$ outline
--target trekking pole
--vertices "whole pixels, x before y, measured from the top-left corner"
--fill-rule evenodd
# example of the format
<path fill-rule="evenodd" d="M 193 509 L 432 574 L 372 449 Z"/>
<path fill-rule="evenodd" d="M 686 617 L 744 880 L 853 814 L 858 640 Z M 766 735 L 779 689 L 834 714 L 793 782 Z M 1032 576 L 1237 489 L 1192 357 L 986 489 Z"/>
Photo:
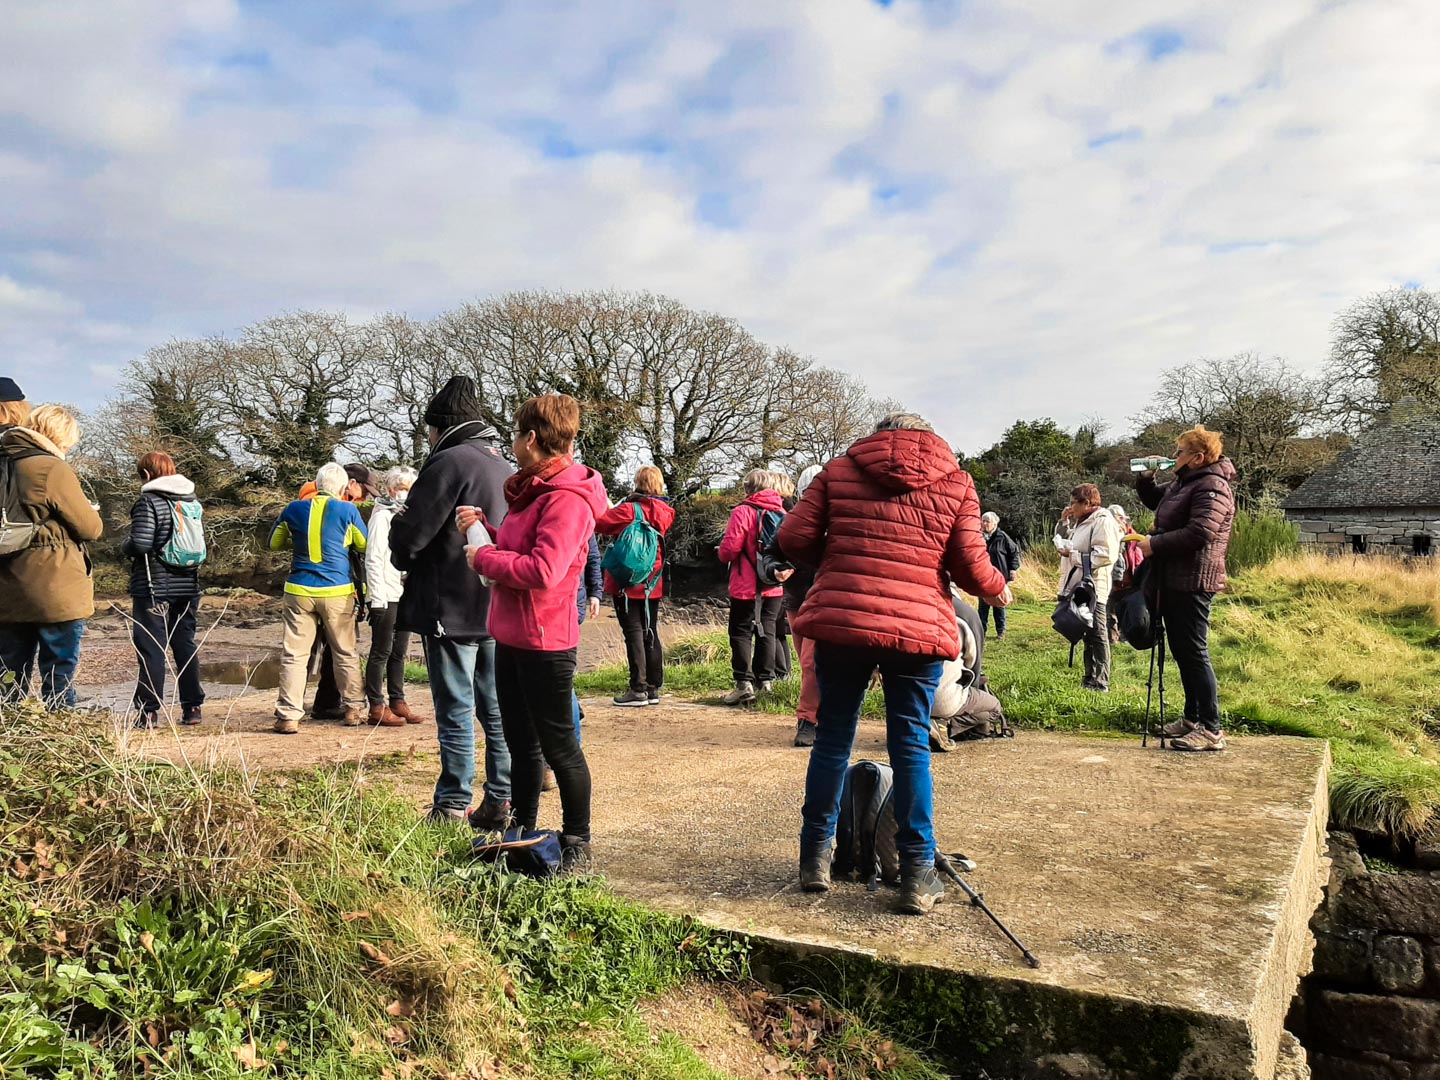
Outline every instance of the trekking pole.
<path fill-rule="evenodd" d="M 935 858 L 936 867 L 962 889 L 969 896 L 972 906 L 977 907 L 997 926 L 1006 937 L 1021 953 L 1029 967 L 1039 968 L 1039 961 L 993 912 L 985 903 L 981 894 L 971 887 L 956 870 L 950 861 L 949 857 L 937 850 Z"/>
<path fill-rule="evenodd" d="M 1142 737 L 1142 748 L 1147 748 L 1153 695 L 1158 642 L 1154 642 L 1150 651 L 1150 661 L 1149 676 L 1147 682 L 1147 694 Z"/>

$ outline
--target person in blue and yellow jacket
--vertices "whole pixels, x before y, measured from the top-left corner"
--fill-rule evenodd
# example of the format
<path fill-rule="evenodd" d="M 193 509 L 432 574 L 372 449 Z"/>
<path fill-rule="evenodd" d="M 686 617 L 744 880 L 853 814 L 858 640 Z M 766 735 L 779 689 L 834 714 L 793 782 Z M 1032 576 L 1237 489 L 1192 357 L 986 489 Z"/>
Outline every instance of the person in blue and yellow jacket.
<path fill-rule="evenodd" d="M 282 619 L 284 631 L 279 690 L 274 730 L 281 734 L 297 734 L 304 713 L 303 698 L 309 658 L 317 633 L 324 636 L 333 658 L 336 680 L 345 711 L 342 723 L 353 727 L 363 723 L 363 690 L 357 650 L 353 584 L 349 556 L 351 548 L 364 553 L 367 530 L 357 508 L 342 498 L 351 478 L 340 464 L 328 463 L 319 470 L 315 481 L 318 493 L 311 499 L 296 499 L 281 513 L 270 538 L 270 550 L 292 549 L 292 567 L 286 581 Z"/>

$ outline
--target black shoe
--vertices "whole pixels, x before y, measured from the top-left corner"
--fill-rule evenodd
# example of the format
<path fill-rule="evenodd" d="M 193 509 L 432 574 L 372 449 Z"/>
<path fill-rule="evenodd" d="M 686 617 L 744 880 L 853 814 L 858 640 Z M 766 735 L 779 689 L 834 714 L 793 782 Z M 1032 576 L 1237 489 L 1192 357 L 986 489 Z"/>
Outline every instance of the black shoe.
<path fill-rule="evenodd" d="M 202 723 L 202 709 L 200 706 L 184 707 L 182 714 L 181 725 L 186 726 L 195 726 Z"/>
<path fill-rule="evenodd" d="M 468 812 L 468 819 L 472 828 L 480 832 L 503 832 L 509 824 L 511 805 L 508 800 L 496 800 L 487 794 L 482 797 L 481 803 Z"/>
<path fill-rule="evenodd" d="M 642 690 L 630 689 L 612 699 L 614 705 L 622 707 L 645 707 L 649 701 L 646 691 Z"/>
<path fill-rule="evenodd" d="M 320 710 L 312 710 L 311 719 L 318 721 L 341 721 L 345 720 L 349 711 L 342 706 Z"/>
<path fill-rule="evenodd" d="M 145 710 L 140 712 L 134 720 L 133 727 L 137 730 L 154 730 L 158 728 L 159 724 L 158 710 Z"/>
<path fill-rule="evenodd" d="M 829 891 L 831 887 L 831 865 L 833 860 L 834 848 L 832 841 L 821 852 L 808 854 L 802 849 L 799 872 L 801 889 L 805 892 L 814 893 Z"/>
<path fill-rule="evenodd" d="M 647 691 L 647 705 L 652 706 L 658 706 L 661 702 L 661 696 L 659 688 L 649 688 Z"/>
<path fill-rule="evenodd" d="M 590 874 L 592 868 L 591 842 L 574 837 L 561 834 L 561 861 L 559 874 L 565 876 Z"/>
<path fill-rule="evenodd" d="M 798 747 L 813 747 L 815 741 L 817 726 L 814 722 L 800 719 L 797 723 L 793 746 Z"/>
<path fill-rule="evenodd" d="M 926 864 L 902 864 L 901 873 L 900 894 L 895 906 L 896 911 L 903 914 L 922 915 L 929 913 L 935 905 L 943 901 L 945 894 L 945 889 L 939 874 L 932 863 Z"/>

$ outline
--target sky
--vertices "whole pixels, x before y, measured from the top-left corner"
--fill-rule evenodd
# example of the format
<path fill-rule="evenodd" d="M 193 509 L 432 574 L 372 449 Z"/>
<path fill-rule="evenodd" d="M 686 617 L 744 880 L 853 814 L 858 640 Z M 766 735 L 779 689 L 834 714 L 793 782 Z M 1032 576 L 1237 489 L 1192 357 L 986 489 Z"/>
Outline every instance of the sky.
<path fill-rule="evenodd" d="M 394 0 L 5 0 L 0 42 L 0 365 L 33 399 L 100 405 L 127 361 L 169 338 L 231 333 L 273 313 L 307 307 L 430 316 L 474 297 L 521 288 L 650 290 L 738 319 L 760 338 L 865 378 L 876 395 L 903 399 L 965 451 L 989 445 L 1013 419 L 1050 416 L 1068 427 L 1099 416 L 1124 433 L 1167 367 L 1250 349 L 1312 371 L 1325 361 L 1331 318 L 1351 300 L 1386 287 L 1440 287 L 1440 5 L 1430 0 L 727 0 L 723 3 Z"/>

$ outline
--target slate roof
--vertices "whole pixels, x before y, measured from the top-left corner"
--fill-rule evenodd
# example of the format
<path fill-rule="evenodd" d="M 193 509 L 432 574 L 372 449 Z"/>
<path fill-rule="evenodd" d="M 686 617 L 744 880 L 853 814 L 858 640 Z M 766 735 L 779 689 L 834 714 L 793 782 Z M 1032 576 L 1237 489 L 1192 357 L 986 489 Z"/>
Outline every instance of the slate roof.
<path fill-rule="evenodd" d="M 1440 507 L 1440 416 L 1402 407 L 1395 408 L 1388 419 L 1361 435 L 1353 447 L 1341 454 L 1334 462 L 1319 469 L 1281 503 L 1286 511 L 1425 507 Z"/>

